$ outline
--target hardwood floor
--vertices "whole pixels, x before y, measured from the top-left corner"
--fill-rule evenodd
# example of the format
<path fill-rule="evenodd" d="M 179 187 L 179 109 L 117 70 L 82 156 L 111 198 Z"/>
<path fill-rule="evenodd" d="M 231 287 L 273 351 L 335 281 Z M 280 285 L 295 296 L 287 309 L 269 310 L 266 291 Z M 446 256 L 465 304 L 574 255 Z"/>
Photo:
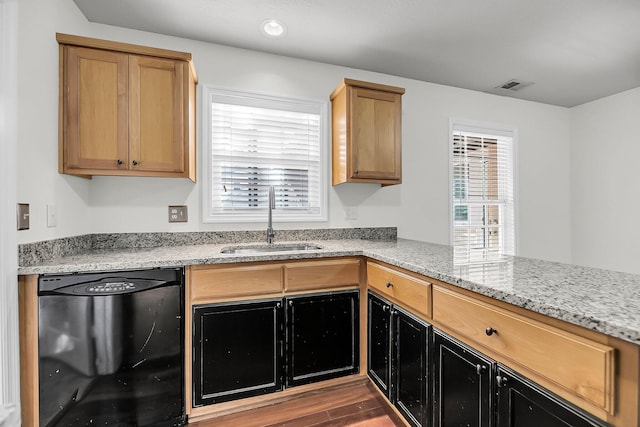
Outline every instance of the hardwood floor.
<path fill-rule="evenodd" d="M 373 384 L 367 381 L 332 389 L 328 389 L 311 392 L 287 401 L 259 408 L 220 417 L 210 420 L 192 423 L 187 427 L 219 427 L 223 426 L 246 427 L 398 427 L 406 425 L 390 406 L 388 402 L 378 393 Z"/>

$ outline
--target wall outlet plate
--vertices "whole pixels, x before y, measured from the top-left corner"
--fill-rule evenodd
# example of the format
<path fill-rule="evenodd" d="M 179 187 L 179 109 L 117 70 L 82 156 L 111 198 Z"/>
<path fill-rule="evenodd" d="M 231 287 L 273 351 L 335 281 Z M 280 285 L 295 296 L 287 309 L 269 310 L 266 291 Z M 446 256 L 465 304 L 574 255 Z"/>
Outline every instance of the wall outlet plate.
<path fill-rule="evenodd" d="M 168 218 L 170 223 L 181 222 L 188 222 L 188 207 L 184 205 L 178 206 L 169 206 L 169 216 Z"/>
<path fill-rule="evenodd" d="M 358 219 L 358 210 L 357 206 L 346 206 L 345 209 L 345 219 L 350 220 L 354 220 Z"/>
<path fill-rule="evenodd" d="M 25 230 L 29 229 L 29 221 L 30 217 L 29 208 L 29 204 L 18 203 L 17 206 L 17 230 Z"/>

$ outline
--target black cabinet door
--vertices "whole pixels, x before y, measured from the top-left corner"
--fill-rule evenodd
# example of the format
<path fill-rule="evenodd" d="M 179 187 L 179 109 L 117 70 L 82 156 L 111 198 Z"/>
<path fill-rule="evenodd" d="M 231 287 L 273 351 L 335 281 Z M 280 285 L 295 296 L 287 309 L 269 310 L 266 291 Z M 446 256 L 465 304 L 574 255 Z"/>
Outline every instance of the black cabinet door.
<path fill-rule="evenodd" d="M 492 400 L 494 362 L 450 337 L 434 329 L 434 425 L 442 427 L 476 426 L 481 427 L 488 427 L 492 425 L 494 412 Z"/>
<path fill-rule="evenodd" d="M 391 333 L 391 303 L 369 292 L 368 295 L 368 339 L 367 343 L 368 375 L 376 386 L 390 399 L 391 379 L 391 346 L 392 342 Z"/>
<path fill-rule="evenodd" d="M 427 324 L 410 314 L 398 308 L 394 308 L 392 313 L 395 342 L 394 355 L 392 362 L 393 381 L 392 394 L 392 400 L 397 408 L 412 426 L 423 426 L 428 425 L 429 413 L 429 354 L 427 346 L 429 340 L 431 326 Z"/>
<path fill-rule="evenodd" d="M 582 427 L 605 426 L 606 424 L 599 421 L 575 407 L 510 370 L 500 366 L 498 370 L 497 380 L 498 392 L 497 417 L 497 427 Z"/>
<path fill-rule="evenodd" d="M 194 334 L 193 339 L 193 406 L 199 406 L 268 393 L 282 389 L 282 350 L 283 340 L 282 299 L 237 303 L 225 303 L 194 306 L 193 311 Z"/>
<path fill-rule="evenodd" d="M 351 290 L 310 295 L 289 297 L 285 297 L 286 315 L 286 345 L 287 349 L 286 382 L 287 387 L 319 381 L 356 373 L 359 371 L 359 290 Z"/>

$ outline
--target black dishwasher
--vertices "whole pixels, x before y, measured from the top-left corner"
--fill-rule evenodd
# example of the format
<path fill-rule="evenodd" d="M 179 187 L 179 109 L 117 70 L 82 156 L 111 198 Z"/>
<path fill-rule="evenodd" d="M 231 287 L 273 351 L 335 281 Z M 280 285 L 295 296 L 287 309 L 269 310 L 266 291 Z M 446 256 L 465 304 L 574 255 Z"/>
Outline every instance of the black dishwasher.
<path fill-rule="evenodd" d="M 182 268 L 161 268 L 144 270 L 41 276 L 38 284 L 39 316 L 39 410 L 41 426 L 63 426 L 67 427 L 97 425 L 120 426 L 180 426 L 186 423 L 184 400 L 184 273 Z"/>

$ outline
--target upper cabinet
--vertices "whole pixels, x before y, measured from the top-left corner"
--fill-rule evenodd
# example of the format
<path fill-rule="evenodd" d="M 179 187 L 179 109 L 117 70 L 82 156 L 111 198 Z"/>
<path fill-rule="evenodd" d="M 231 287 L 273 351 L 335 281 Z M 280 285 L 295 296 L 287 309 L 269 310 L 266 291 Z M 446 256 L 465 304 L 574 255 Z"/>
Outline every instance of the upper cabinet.
<path fill-rule="evenodd" d="M 405 90 L 402 88 L 348 79 L 344 79 L 331 95 L 332 109 L 332 160 L 333 166 L 332 181 L 333 185 L 349 182 L 377 183 L 385 185 L 401 184 L 401 115 L 402 111 L 401 100 Z"/>
<path fill-rule="evenodd" d="M 98 175 L 180 177 L 196 180 L 195 138 L 195 89 L 197 78 L 191 59 L 192 54 L 61 34 L 57 34 L 57 40 L 60 45 L 59 165 L 60 173 L 85 176 Z"/>

